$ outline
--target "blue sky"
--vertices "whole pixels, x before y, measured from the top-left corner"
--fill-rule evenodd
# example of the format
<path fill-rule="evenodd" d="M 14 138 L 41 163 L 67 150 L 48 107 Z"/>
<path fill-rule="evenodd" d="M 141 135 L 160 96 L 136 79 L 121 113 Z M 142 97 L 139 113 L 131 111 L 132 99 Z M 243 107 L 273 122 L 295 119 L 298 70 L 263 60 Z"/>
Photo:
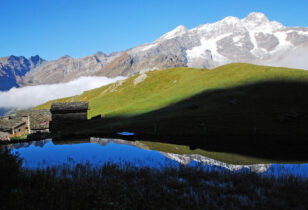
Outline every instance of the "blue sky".
<path fill-rule="evenodd" d="M 260 0 L 256 1 L 244 0 L 133 0 L 18 0 L 0 0 L 1 6 L 0 19 L 1 25 L 0 42 L 0 57 L 11 55 L 22 55 L 27 57 L 38 54 L 46 59 L 51 60 L 67 54 L 73 57 L 81 57 L 100 51 L 107 53 L 124 50 L 140 44 L 151 42 L 179 25 L 185 25 L 188 29 L 210 22 L 215 22 L 227 16 L 235 16 L 242 18 L 246 16 L 251 12 L 256 11 L 265 13 L 270 20 L 275 20 L 287 26 L 308 26 L 308 0 Z"/>

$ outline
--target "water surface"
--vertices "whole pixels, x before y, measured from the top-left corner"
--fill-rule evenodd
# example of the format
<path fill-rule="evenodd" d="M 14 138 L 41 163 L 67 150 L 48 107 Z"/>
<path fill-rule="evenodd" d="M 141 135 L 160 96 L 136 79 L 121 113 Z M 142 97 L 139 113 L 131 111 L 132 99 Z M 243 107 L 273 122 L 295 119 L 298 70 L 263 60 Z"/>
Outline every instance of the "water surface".
<path fill-rule="evenodd" d="M 24 159 L 23 166 L 29 168 L 45 167 L 58 165 L 64 163 L 72 164 L 83 163 L 89 163 L 95 166 L 100 166 L 107 162 L 121 163 L 126 162 L 139 166 L 146 166 L 158 168 L 166 166 L 192 165 L 200 164 L 204 167 L 217 170 L 226 170 L 237 171 L 248 170 L 254 172 L 261 173 L 265 175 L 269 174 L 273 174 L 277 176 L 290 174 L 308 178 L 308 163 L 296 164 L 284 164 L 272 163 L 267 161 L 263 163 L 254 164 L 253 162 L 249 164 L 236 164 L 225 161 L 211 158 L 203 154 L 211 154 L 201 150 L 192 151 L 181 145 L 177 145 L 149 142 L 131 141 L 127 141 L 119 139 L 112 139 L 92 138 L 85 141 L 64 141 L 66 142 L 52 141 L 51 139 L 45 140 L 22 143 L 7 145 L 7 147 L 11 148 L 13 153 L 17 153 Z M 237 157 L 232 155 L 227 156 L 224 152 L 223 157 Z M 219 157 L 216 153 L 214 157 Z"/>

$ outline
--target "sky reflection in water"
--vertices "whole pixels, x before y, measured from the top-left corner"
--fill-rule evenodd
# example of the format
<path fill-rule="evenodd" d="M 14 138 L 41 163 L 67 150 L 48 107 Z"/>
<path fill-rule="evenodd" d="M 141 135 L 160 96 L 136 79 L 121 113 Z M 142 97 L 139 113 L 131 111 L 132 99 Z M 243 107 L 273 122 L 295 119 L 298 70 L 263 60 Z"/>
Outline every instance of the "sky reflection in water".
<path fill-rule="evenodd" d="M 31 145 L 28 147 L 22 147 L 14 150 L 11 152 L 18 152 L 24 160 L 24 166 L 27 167 L 34 168 L 39 166 L 43 167 L 55 165 L 63 163 L 84 163 L 88 162 L 94 165 L 102 165 L 107 162 L 114 162 L 116 163 L 125 161 L 139 165 L 154 167 L 158 167 L 162 164 L 169 164 L 176 163 L 176 161 L 172 161 L 155 151 L 147 151 L 133 146 L 121 144 L 109 143 L 107 145 L 103 145 L 92 143 L 84 143 L 61 145 L 56 145 L 50 140 L 45 140 L 44 144 L 39 146 Z"/>

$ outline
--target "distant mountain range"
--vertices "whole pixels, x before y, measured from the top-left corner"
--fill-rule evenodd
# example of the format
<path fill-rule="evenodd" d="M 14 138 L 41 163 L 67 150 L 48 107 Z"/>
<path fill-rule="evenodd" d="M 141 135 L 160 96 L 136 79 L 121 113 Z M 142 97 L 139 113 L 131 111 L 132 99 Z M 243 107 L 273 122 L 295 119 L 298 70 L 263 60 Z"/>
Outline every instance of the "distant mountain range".
<path fill-rule="evenodd" d="M 14 87 L 43 84 L 50 84 L 69 81 L 82 76 L 104 76 L 108 77 L 123 76 L 130 76 L 142 72 L 157 69 L 164 69 L 174 67 L 185 66 L 201 68 L 213 68 L 224 64 L 236 62 L 241 62 L 308 69 L 308 28 L 302 27 L 286 27 L 275 21 L 269 21 L 267 17 L 262 13 L 253 12 L 246 17 L 242 19 L 235 17 L 227 17 L 222 20 L 215 23 L 208 23 L 189 30 L 183 26 L 179 26 L 159 38 L 152 43 L 142 45 L 120 52 L 118 52 L 107 55 L 101 52 L 81 58 L 74 59 L 66 55 L 56 60 L 50 61 L 46 61 L 38 56 L 28 58 L 11 56 L 0 59 L 0 90 L 7 90 Z"/>

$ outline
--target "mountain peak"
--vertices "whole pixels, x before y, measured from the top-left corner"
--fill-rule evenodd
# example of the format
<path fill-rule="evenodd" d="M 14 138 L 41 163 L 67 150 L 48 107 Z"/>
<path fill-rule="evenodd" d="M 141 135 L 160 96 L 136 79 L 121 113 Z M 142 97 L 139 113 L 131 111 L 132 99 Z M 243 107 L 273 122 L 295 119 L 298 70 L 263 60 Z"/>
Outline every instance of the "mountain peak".
<path fill-rule="evenodd" d="M 257 12 L 254 12 L 250 13 L 247 17 L 243 19 L 244 22 L 253 23 L 254 26 L 265 24 L 266 24 L 270 22 L 268 18 L 266 17 L 264 13 Z"/>
<path fill-rule="evenodd" d="M 230 16 L 229 16 L 225 18 L 220 22 L 224 22 L 230 24 L 235 24 L 240 22 L 240 19 L 236 17 Z"/>
<path fill-rule="evenodd" d="M 14 55 L 10 55 L 9 57 L 8 55 L 8 60 L 15 60 L 19 59 L 19 57 Z"/>
<path fill-rule="evenodd" d="M 99 51 L 93 55 L 101 57 L 100 56 L 106 57 L 107 56 L 104 52 L 100 51 Z"/>
<path fill-rule="evenodd" d="M 252 21 L 268 21 L 268 19 L 264 13 L 258 12 L 253 12 L 249 14 L 248 15 L 245 19 L 244 17 L 244 19 Z"/>
<path fill-rule="evenodd" d="M 181 25 L 177 26 L 174 30 L 175 31 L 187 31 L 187 28 L 185 26 Z"/>
<path fill-rule="evenodd" d="M 63 56 L 58 59 L 70 59 L 71 57 L 70 56 L 66 54 L 66 55 Z"/>
<path fill-rule="evenodd" d="M 177 26 L 176 28 L 169 32 L 165 34 L 157 40 L 163 40 L 172 39 L 178 36 L 180 36 L 188 32 L 187 28 L 185 26 L 181 25 Z"/>
<path fill-rule="evenodd" d="M 269 20 L 265 15 L 265 14 L 258 12 L 251 12 L 246 18 L 242 19 L 243 24 L 245 25 L 247 29 L 254 31 L 261 31 L 265 32 L 270 33 L 277 30 L 284 28 L 285 27 L 281 24 L 275 21 L 269 21 Z"/>
<path fill-rule="evenodd" d="M 29 58 L 28 59 L 34 62 L 36 62 L 44 60 L 45 59 L 43 59 L 38 55 L 34 55 L 36 56 L 32 56 Z"/>
<path fill-rule="evenodd" d="M 7 57 L 7 62 L 11 64 L 16 63 L 25 62 L 23 61 L 28 60 L 23 56 L 19 56 L 11 55 Z"/>
<path fill-rule="evenodd" d="M 30 56 L 29 60 L 30 59 L 39 59 L 41 57 L 38 55 L 33 55 L 35 56 Z"/>

